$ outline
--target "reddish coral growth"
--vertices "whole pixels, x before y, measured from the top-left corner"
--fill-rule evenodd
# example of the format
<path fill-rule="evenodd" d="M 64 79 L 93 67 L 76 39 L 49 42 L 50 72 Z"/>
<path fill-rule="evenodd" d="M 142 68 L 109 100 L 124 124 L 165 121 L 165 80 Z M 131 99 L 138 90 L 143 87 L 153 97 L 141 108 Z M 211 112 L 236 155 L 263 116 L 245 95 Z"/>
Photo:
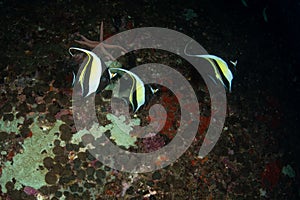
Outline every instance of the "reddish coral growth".
<path fill-rule="evenodd" d="M 7 158 L 7 160 L 11 161 L 15 154 L 13 150 L 12 150 L 8 153 Z"/>
<path fill-rule="evenodd" d="M 199 106 L 197 102 L 197 104 L 193 103 L 189 103 L 182 105 L 180 105 L 179 106 L 178 97 L 180 98 L 184 96 L 178 92 L 176 95 L 171 95 L 167 92 L 163 92 L 161 98 L 161 104 L 165 109 L 167 111 L 167 115 L 166 122 L 159 127 L 163 126 L 163 128 L 160 133 L 167 136 L 167 137 L 171 139 L 175 136 L 177 132 L 177 128 L 181 125 L 180 122 L 180 106 L 185 110 L 184 111 L 193 113 Z M 201 135 L 205 132 L 209 125 L 210 121 L 210 117 L 202 116 L 200 118 L 200 125 L 198 131 Z M 162 121 L 160 120 L 155 120 L 155 118 L 151 117 L 151 121 L 152 120 L 158 123 L 162 123 Z M 157 116 L 162 116 L 166 113 L 156 113 Z M 192 120 L 188 121 L 182 122 L 186 124 L 192 123 Z M 162 87 L 162 90 L 164 90 L 164 87 Z"/>
<path fill-rule="evenodd" d="M 174 95 L 172 97 L 166 94 L 162 96 L 161 101 L 162 99 L 162 104 L 165 108 L 167 112 L 167 118 L 163 128 L 161 131 L 161 133 L 167 136 L 171 139 L 175 136 L 177 131 L 176 130 L 175 124 L 177 124 L 176 115 L 176 111 L 178 110 L 179 106 L 177 99 Z"/>
<path fill-rule="evenodd" d="M 106 189 L 105 194 L 109 196 L 113 196 L 115 193 L 111 190 L 107 190 Z"/>
<path fill-rule="evenodd" d="M 176 135 L 178 123 L 178 118 L 179 118 L 176 114 L 179 108 L 179 105 L 177 99 L 174 95 L 168 95 L 167 93 L 163 93 L 162 97 L 161 98 L 161 104 L 165 109 L 167 113 L 158 110 L 157 113 L 156 112 L 154 116 L 147 117 L 149 118 L 147 119 L 159 124 L 158 127 L 163 127 L 160 133 L 167 136 L 167 137 L 171 139 Z M 166 118 L 166 122 L 162 121 L 161 118 Z M 156 119 L 155 116 L 160 116 Z"/>
<path fill-rule="evenodd" d="M 181 126 L 180 117 L 180 112 L 181 106 L 184 111 L 192 113 L 199 107 L 199 103 L 187 103 L 183 105 L 179 105 L 178 99 L 176 98 L 182 98 L 183 96 L 182 94 L 178 93 L 175 95 L 170 95 L 167 91 L 162 93 L 161 99 L 160 97 L 161 102 L 160 102 L 167 112 L 167 116 L 165 124 L 161 124 L 162 123 L 161 119 L 156 119 L 153 117 L 151 117 L 151 120 L 157 123 L 160 123 L 160 128 L 161 127 L 163 127 L 160 133 L 167 136 L 168 138 L 172 139 L 176 135 L 178 126 Z M 200 120 L 200 125 L 198 131 L 201 135 L 205 132 L 209 125 L 210 121 L 210 117 L 202 116 L 201 116 L 199 120 Z M 163 112 L 161 113 L 155 113 L 156 116 L 162 116 L 166 114 Z M 183 124 L 188 124 L 192 123 L 192 120 L 188 121 L 184 121 Z M 162 90 L 164 91 L 164 87 L 162 87 Z M 147 119 L 150 121 L 150 118 Z"/>
<path fill-rule="evenodd" d="M 195 159 L 196 160 L 191 160 L 191 165 L 194 166 L 197 164 L 197 160 Z"/>
<path fill-rule="evenodd" d="M 201 134 L 203 134 L 207 129 L 210 123 L 210 117 L 202 116 L 201 115 L 199 119 L 200 121 L 200 125 L 198 129 L 198 133 Z"/>
<path fill-rule="evenodd" d="M 31 138 L 33 134 L 31 130 L 27 135 L 26 138 Z"/>
<path fill-rule="evenodd" d="M 281 167 L 278 161 L 274 161 L 267 164 L 266 165 L 264 170 L 262 173 L 261 177 L 262 185 L 264 188 L 273 189 L 278 183 L 280 177 L 281 171 Z"/>

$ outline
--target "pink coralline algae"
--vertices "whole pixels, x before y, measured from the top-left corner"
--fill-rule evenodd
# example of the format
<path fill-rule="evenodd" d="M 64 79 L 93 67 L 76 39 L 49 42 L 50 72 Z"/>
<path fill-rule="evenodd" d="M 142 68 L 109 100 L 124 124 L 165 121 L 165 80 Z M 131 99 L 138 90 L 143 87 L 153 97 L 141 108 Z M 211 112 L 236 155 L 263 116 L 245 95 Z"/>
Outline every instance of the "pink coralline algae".
<path fill-rule="evenodd" d="M 28 195 L 35 195 L 39 192 L 37 190 L 31 187 L 25 186 L 24 188 L 24 192 Z"/>
<path fill-rule="evenodd" d="M 156 134 L 149 134 L 150 137 L 148 137 L 144 138 L 142 142 L 143 146 L 143 148 L 146 153 L 151 152 L 158 150 L 164 146 L 165 144 L 164 138 L 160 135 L 158 134 L 154 135 Z"/>
<path fill-rule="evenodd" d="M 66 115 L 72 115 L 72 112 L 68 109 L 63 109 L 59 111 L 55 116 L 56 119 L 61 119 L 61 116 Z"/>

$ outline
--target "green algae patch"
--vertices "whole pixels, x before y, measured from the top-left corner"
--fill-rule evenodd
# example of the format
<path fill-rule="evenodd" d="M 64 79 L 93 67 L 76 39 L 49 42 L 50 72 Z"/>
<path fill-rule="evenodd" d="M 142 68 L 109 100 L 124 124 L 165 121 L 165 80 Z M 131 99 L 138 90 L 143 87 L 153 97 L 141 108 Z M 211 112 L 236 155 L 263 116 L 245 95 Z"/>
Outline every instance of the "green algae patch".
<path fill-rule="evenodd" d="M 140 125 L 140 120 L 138 119 L 130 119 L 127 123 L 125 116 L 123 116 L 117 117 L 111 114 L 107 114 L 107 119 L 111 121 L 112 123 L 106 126 L 104 126 L 111 130 L 111 135 L 110 139 L 113 139 L 119 146 L 123 146 L 128 149 L 131 146 L 135 146 L 135 141 L 136 143 L 137 139 L 135 136 L 131 136 L 130 133 L 133 129 L 132 127 Z"/>
<path fill-rule="evenodd" d="M 96 123 L 95 122 L 89 130 L 85 129 L 79 131 L 75 134 L 73 134 L 71 141 L 71 143 L 76 144 L 80 144 L 78 143 L 82 141 L 82 136 L 86 135 L 87 134 L 91 134 L 96 138 L 100 138 L 104 132 L 108 130 L 108 129 L 102 126 L 98 126 L 100 125 Z"/>
<path fill-rule="evenodd" d="M 135 136 L 131 136 L 130 133 L 133 129 L 134 126 L 136 126 L 140 125 L 140 119 L 132 119 L 126 120 L 125 116 L 116 116 L 112 114 L 107 114 L 107 119 L 111 121 L 111 123 L 104 126 L 100 126 L 96 123 L 92 125 L 92 127 L 88 130 L 84 129 L 79 131 L 75 134 L 73 136 L 71 142 L 74 143 L 78 143 L 81 141 L 81 137 L 85 135 L 86 134 L 91 134 L 96 138 L 100 138 L 104 132 L 108 131 L 109 130 L 111 134 L 110 139 L 114 140 L 114 141 L 117 145 L 122 146 L 128 149 L 131 146 L 135 146 L 135 141 L 136 143 L 137 139 Z"/>
<path fill-rule="evenodd" d="M 53 157 L 54 155 L 52 151 L 53 147 L 53 141 L 59 137 L 55 133 L 59 132 L 59 128 L 64 122 L 57 120 L 53 127 L 49 130 L 43 132 L 37 124 L 37 116 L 31 126 L 32 137 L 24 140 L 23 149 L 24 149 L 23 153 L 18 154 L 13 157 L 13 162 L 9 162 L 4 163 L 2 174 L 0 178 L 0 183 L 2 188 L 2 192 L 7 193 L 5 185 L 8 181 L 12 181 L 13 177 L 16 180 L 15 189 L 20 189 L 24 186 L 29 186 L 33 188 L 38 189 L 42 186 L 47 184 L 45 181 L 45 175 L 49 170 L 42 168 L 43 164 L 43 159 L 47 157 Z"/>

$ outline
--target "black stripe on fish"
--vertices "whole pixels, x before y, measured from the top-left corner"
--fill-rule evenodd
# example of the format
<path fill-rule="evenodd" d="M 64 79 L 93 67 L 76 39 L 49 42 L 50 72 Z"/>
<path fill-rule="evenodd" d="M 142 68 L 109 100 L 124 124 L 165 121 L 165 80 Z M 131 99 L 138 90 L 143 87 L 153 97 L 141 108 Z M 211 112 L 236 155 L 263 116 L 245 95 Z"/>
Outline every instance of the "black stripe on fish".
<path fill-rule="evenodd" d="M 89 91 L 89 84 L 91 73 L 91 69 L 93 61 L 93 56 L 90 56 L 90 61 L 91 62 L 87 63 L 86 64 L 84 68 L 85 68 L 85 70 L 83 80 L 83 89 L 82 94 L 84 98 L 88 93 Z M 87 62 L 88 62 L 88 58 L 87 57 Z"/>

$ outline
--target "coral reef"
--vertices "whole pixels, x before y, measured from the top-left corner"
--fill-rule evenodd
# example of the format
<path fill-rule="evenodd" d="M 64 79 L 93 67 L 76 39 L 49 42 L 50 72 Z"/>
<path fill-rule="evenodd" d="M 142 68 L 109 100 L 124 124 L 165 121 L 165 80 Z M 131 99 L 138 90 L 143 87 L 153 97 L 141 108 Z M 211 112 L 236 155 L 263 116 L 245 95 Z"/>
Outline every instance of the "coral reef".
<path fill-rule="evenodd" d="M 50 1 L 23 3 L 15 1 L 0 1 L 2 17 L 0 29 L 0 43 L 2 47 L 0 73 L 0 200 L 33 200 L 38 199 L 57 200 L 146 199 L 299 199 L 299 166 L 298 162 L 299 139 L 296 107 L 299 101 L 295 88 L 299 86 L 299 79 L 295 72 L 299 57 L 294 48 L 299 34 L 290 34 L 289 29 L 294 28 L 297 6 L 286 9 L 286 2 L 267 1 L 268 24 L 264 22 L 261 11 L 266 5 L 266 1 L 247 1 L 247 6 L 221 1 L 216 4 L 209 1 L 169 1 L 165 3 L 158 1 L 143 1 L 139 2 L 111 0 L 90 3 L 63 1 Z M 95 94 L 96 110 L 99 124 L 92 124 L 88 130 L 76 130 L 73 118 L 72 103 L 72 90 L 73 74 L 79 69 L 78 60 L 73 60 L 67 51 L 70 46 L 81 45 L 73 41 L 82 38 L 81 44 L 93 47 L 105 39 L 109 40 L 111 35 L 136 27 L 158 26 L 170 28 L 184 33 L 198 41 L 210 52 L 224 57 L 226 61 L 237 60 L 231 68 L 234 73 L 233 92 L 227 95 L 227 115 L 223 131 L 214 149 L 203 159 L 196 157 L 210 123 L 213 119 L 210 114 L 219 110 L 210 107 L 210 94 L 203 79 L 189 63 L 177 55 L 156 49 L 143 49 L 125 54 L 109 65 L 126 69 L 148 63 L 160 63 L 174 68 L 188 80 L 197 96 L 200 105 L 183 105 L 183 109 L 190 111 L 199 106 L 202 115 L 194 119 L 200 123 L 196 137 L 190 147 L 180 158 L 170 165 L 154 172 L 135 174 L 131 174 L 111 169 L 99 162 L 82 141 L 82 137 L 94 145 L 103 133 L 114 143 L 129 152 L 149 152 L 154 151 L 171 142 L 179 127 L 189 126 L 190 122 L 180 122 L 180 108 L 177 97 L 182 98 L 179 94 L 172 94 L 163 84 L 156 86 L 159 90 L 144 111 L 133 114 L 128 118 L 119 113 L 110 114 L 110 92 Z M 154 104 L 161 104 L 166 110 L 156 115 L 166 116 L 166 123 L 154 118 L 149 117 L 149 107 Z M 151 134 L 153 130 L 145 131 L 153 137 L 137 138 L 140 130 L 136 126 L 147 126 L 151 120 L 157 127 L 156 135 Z M 111 53 L 108 45 L 101 45 L 108 58 L 112 58 L 117 51 L 126 51 L 116 46 Z M 129 43 L 138 42 L 135 37 L 125 39 Z M 287 1 L 289 6 L 297 5 L 296 1 Z M 282 15 L 275 16 L 279 9 Z M 101 20 L 105 21 L 101 29 Z M 87 37 L 81 37 L 78 32 Z M 101 37 L 99 41 L 99 29 Z"/>

